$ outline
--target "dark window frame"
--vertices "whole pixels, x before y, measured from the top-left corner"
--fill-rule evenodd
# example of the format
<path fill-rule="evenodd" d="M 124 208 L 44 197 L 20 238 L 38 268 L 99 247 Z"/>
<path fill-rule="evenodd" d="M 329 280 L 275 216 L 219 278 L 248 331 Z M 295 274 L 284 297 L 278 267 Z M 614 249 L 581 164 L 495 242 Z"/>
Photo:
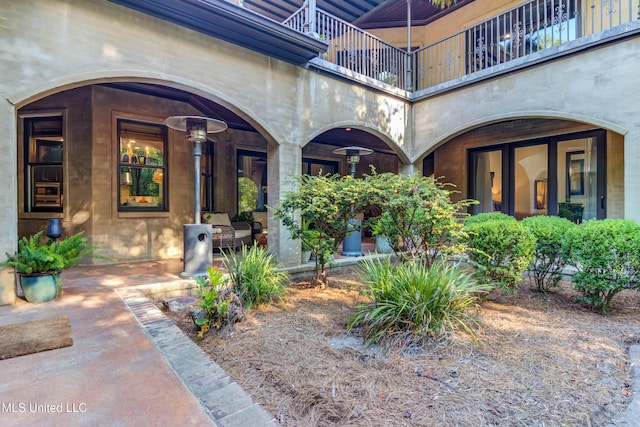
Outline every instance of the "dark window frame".
<path fill-rule="evenodd" d="M 116 166 L 117 182 L 117 196 L 116 203 L 118 212 L 166 212 L 169 210 L 168 195 L 168 134 L 167 127 L 161 123 L 154 122 L 123 117 L 118 117 L 116 125 L 117 132 L 116 139 L 117 167 Z M 123 132 L 122 123 L 138 124 L 139 125 L 156 127 L 159 131 L 158 135 L 162 138 L 162 156 L 163 160 L 161 165 L 152 164 L 146 159 L 142 164 L 138 161 L 132 162 L 130 158 L 128 162 L 123 162 L 121 138 Z M 129 173 L 141 172 L 145 169 L 150 169 L 162 172 L 162 186 L 158 196 L 162 198 L 160 202 L 157 206 L 146 206 L 142 205 L 130 206 L 123 204 L 121 191 L 124 184 L 122 181 L 125 172 L 124 169 L 129 169 Z"/>

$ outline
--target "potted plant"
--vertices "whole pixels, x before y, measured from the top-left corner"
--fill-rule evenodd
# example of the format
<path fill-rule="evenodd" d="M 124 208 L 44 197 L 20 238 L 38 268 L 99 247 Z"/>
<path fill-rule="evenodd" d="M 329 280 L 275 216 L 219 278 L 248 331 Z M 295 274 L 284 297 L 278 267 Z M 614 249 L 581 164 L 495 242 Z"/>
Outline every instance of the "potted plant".
<path fill-rule="evenodd" d="M 374 221 L 371 228 L 376 240 L 376 252 L 385 254 L 393 252 L 393 248 L 388 236 L 394 225 L 391 215 L 385 211 L 378 217 Z"/>
<path fill-rule="evenodd" d="M 45 232 L 41 231 L 29 237 L 23 237 L 18 243 L 18 250 L 13 254 L 6 253 L 7 261 L 0 263 L 0 266 L 13 268 L 17 275 L 26 300 L 30 302 L 43 302 L 59 297 L 62 292 L 60 272 L 65 269 L 75 267 L 79 264 L 80 260 L 86 257 L 95 257 L 94 253 L 95 247 L 88 244 L 88 238 L 82 237 L 83 231 L 61 240 L 47 239 L 42 236 Z"/>

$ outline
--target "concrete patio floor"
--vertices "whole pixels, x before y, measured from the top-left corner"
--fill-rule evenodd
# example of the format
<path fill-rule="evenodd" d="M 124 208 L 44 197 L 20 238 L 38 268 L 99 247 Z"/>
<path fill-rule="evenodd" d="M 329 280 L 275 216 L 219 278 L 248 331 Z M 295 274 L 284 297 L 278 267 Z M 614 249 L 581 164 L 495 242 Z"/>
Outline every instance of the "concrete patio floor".
<path fill-rule="evenodd" d="M 186 281 L 179 276 L 183 269 L 182 260 L 169 260 L 100 266 L 89 266 L 66 270 L 62 273 L 63 293 L 61 298 L 43 303 L 31 304 L 20 298 L 15 305 L 0 306 L 0 325 L 69 316 L 74 342 L 72 346 L 8 359 L 0 361 L 0 426 L 138 426 L 173 425 L 262 426 L 276 426 L 276 422 L 205 354 L 146 298 L 140 290 L 152 286 L 177 284 Z M 355 264 L 361 257 L 343 257 L 337 254 L 334 266 Z M 313 263 L 288 270 L 291 274 L 313 269 Z M 368 252 L 375 248 L 371 243 L 363 243 L 363 251 Z M 213 264 L 220 264 L 220 258 L 216 257 Z"/>
<path fill-rule="evenodd" d="M 181 281 L 182 262 L 178 260 L 77 268 L 63 272 L 63 297 L 37 305 L 20 300 L 14 305 L 0 307 L 0 325 L 66 316 L 71 319 L 73 346 L 8 359 L 0 361 L 0 426 L 73 426 L 234 425 L 276 425 L 261 415 L 252 424 L 232 413 L 213 412 L 203 397 L 207 390 L 194 394 L 169 362 L 166 351 L 159 349 L 147 329 L 117 292 L 141 285 Z M 210 388 L 233 383 L 214 363 L 198 357 L 198 351 L 188 347 L 191 342 L 185 335 L 164 334 L 175 352 L 184 347 L 190 354 L 182 363 L 187 370 L 200 369 L 202 373 L 193 372 L 196 381 L 213 372 L 218 376 L 204 385 Z M 256 406 L 245 394 L 243 407 Z M 172 328 L 172 323 L 161 326 Z"/>

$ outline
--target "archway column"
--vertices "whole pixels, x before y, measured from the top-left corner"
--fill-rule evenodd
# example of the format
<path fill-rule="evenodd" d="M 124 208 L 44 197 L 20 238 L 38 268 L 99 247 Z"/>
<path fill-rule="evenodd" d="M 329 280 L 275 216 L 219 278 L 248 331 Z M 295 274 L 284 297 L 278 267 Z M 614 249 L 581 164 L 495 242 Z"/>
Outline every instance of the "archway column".
<path fill-rule="evenodd" d="M 16 113 L 15 107 L 5 100 L 0 111 L 0 144 L 3 148 L 3 154 L 0 158 L 0 180 L 3 184 L 0 188 L 0 260 L 5 261 L 5 253 L 13 253 L 17 248 L 17 229 L 18 207 L 17 202 L 17 147 L 15 141 L 17 140 Z M 11 269 L 1 269 L 0 274 L 0 305 L 10 304 L 15 301 L 15 278 Z"/>
<path fill-rule="evenodd" d="M 624 217 L 627 219 L 632 219 L 636 221 L 640 221 L 640 194 L 634 184 L 640 182 L 640 168 L 637 167 L 637 160 L 640 159 L 640 125 L 636 124 L 630 127 L 631 131 L 625 135 L 624 140 L 624 197 Z"/>
<path fill-rule="evenodd" d="M 294 189 L 293 177 L 301 174 L 302 165 L 302 149 L 298 144 L 288 143 L 277 144 L 269 144 L 267 151 L 268 156 L 268 206 L 277 208 L 282 197 Z M 301 248 L 299 240 L 292 240 L 288 231 L 281 222 L 271 218 L 274 213 L 270 212 L 268 222 L 268 246 L 277 256 L 280 263 L 286 267 L 299 265 L 301 261 Z"/>
<path fill-rule="evenodd" d="M 422 175 L 422 163 L 420 162 L 415 162 L 417 163 L 407 164 L 399 163 L 398 168 L 398 172 L 399 174 L 403 174 L 410 175 L 410 176 L 418 174 L 418 175 Z"/>

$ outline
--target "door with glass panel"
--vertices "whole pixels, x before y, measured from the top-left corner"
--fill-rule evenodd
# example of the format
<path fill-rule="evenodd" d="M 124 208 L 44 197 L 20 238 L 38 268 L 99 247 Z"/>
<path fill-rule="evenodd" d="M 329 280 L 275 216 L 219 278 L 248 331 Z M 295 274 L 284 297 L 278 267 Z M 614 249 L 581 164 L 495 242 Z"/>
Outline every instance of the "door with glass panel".
<path fill-rule="evenodd" d="M 503 186 L 503 149 L 499 148 L 487 151 L 480 151 L 471 153 L 470 164 L 470 168 L 473 172 L 471 178 L 471 197 L 480 203 L 471 207 L 472 214 L 499 211 L 503 211 L 503 206 L 506 201 L 504 197 Z"/>
<path fill-rule="evenodd" d="M 558 216 L 565 217 L 575 222 L 580 222 L 592 219 L 601 219 L 606 217 L 606 196 L 605 153 L 604 132 L 598 132 L 570 139 L 557 140 L 557 212 Z"/>
<path fill-rule="evenodd" d="M 514 178 L 511 182 L 513 190 L 513 214 L 517 219 L 521 219 L 530 216 L 549 214 L 549 189 L 548 144 L 537 144 L 517 147 L 513 148 L 513 170 Z"/>
<path fill-rule="evenodd" d="M 469 196 L 480 202 L 471 209 L 472 214 L 500 211 L 521 219 L 529 216 L 546 215 L 555 215 L 569 219 L 577 223 L 592 219 L 601 219 L 606 217 L 606 149 L 605 132 L 600 130 L 573 134 L 471 151 L 469 158 L 470 179 L 469 184 Z"/>

